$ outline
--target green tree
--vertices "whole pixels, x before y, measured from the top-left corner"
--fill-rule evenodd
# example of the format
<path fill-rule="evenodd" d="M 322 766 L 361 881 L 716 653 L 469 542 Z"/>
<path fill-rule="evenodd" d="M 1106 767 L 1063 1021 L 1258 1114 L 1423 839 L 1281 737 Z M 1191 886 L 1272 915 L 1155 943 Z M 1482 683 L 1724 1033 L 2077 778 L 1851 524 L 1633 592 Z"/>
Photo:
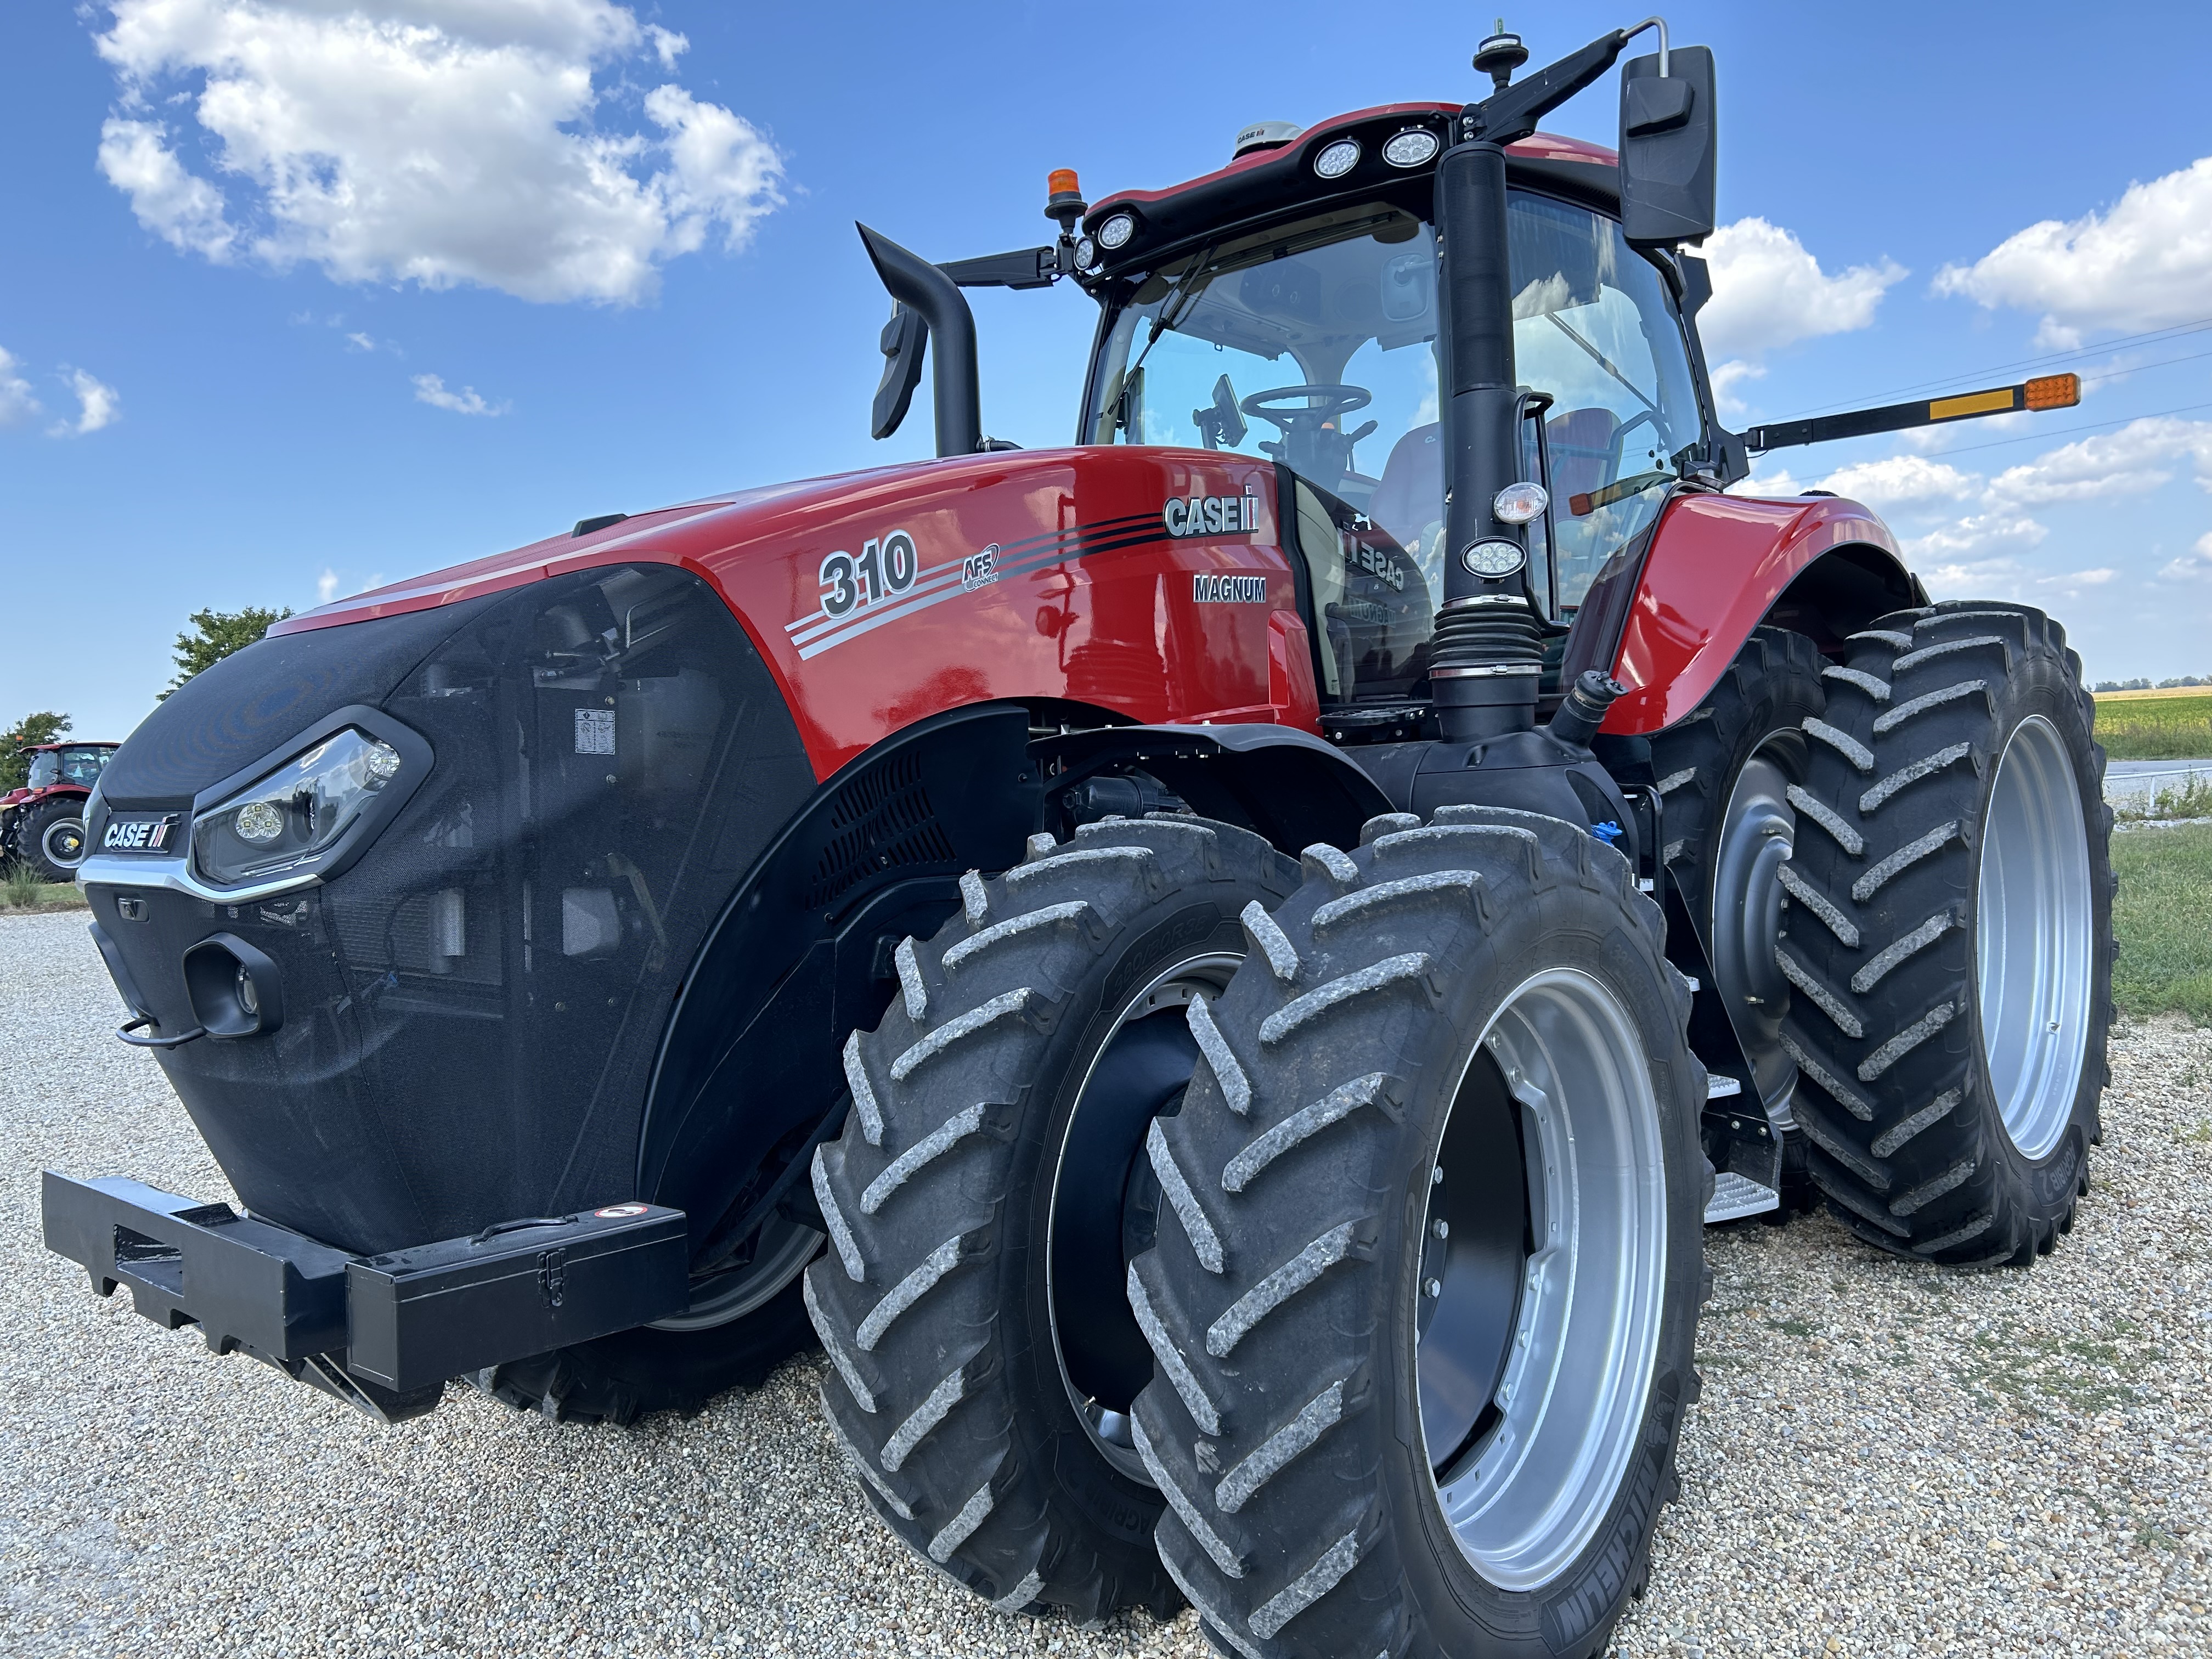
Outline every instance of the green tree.
<path fill-rule="evenodd" d="M 174 659 L 179 672 L 167 689 L 157 695 L 163 700 L 191 678 L 224 658 L 264 638 L 271 625 L 295 614 L 289 607 L 280 611 L 249 606 L 234 614 L 208 609 L 190 615 L 195 631 L 177 635 Z"/>
<path fill-rule="evenodd" d="M 52 742 L 72 728 L 72 717 L 50 710 L 27 714 L 5 732 L 0 732 L 0 793 L 23 787 L 27 778 L 28 761 L 18 751 L 29 745 Z"/>

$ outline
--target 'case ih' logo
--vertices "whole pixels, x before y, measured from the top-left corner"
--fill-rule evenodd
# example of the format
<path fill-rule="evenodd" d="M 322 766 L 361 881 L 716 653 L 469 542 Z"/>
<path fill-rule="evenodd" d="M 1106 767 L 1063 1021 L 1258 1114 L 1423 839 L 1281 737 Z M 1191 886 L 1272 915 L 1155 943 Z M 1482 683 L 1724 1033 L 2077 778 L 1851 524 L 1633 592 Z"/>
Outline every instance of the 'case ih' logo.
<path fill-rule="evenodd" d="M 168 839 L 178 821 L 178 814 L 172 813 L 152 818 L 111 821 L 105 830 L 101 843 L 103 850 L 126 852 L 152 852 L 166 850 Z"/>
<path fill-rule="evenodd" d="M 1164 515 L 1165 527 L 1170 537 L 1246 533 L 1258 529 L 1259 497 L 1252 493 L 1240 495 L 1176 497 L 1165 502 Z"/>

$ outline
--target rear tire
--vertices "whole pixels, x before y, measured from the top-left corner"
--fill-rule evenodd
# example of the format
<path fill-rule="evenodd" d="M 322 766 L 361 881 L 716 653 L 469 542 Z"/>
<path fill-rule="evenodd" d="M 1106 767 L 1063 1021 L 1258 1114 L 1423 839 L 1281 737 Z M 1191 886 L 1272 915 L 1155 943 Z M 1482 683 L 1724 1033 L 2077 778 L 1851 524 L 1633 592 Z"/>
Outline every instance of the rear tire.
<path fill-rule="evenodd" d="M 1402 816 L 1371 821 L 1359 853 L 1309 848 L 1305 886 L 1275 914 L 1280 949 L 1250 957 L 1211 1014 L 1218 1038 L 1164 1135 L 1169 1192 L 1157 1248 L 1132 1267 L 1129 1291 L 1160 1363 L 1136 1410 L 1142 1448 L 1171 1507 L 1158 1528 L 1160 1554 L 1219 1644 L 1252 1659 L 1501 1656 L 1582 1659 L 1601 1653 L 1628 1598 L 1643 1589 L 1657 1510 L 1678 1492 L 1673 1458 L 1683 1408 L 1697 1397 L 1692 1338 L 1705 1287 L 1701 1219 L 1711 1179 L 1698 1138 L 1706 1078 L 1684 1042 L 1689 995 L 1662 956 L 1662 921 L 1620 857 L 1568 823 L 1528 813 L 1459 806 L 1417 828 Z"/>
<path fill-rule="evenodd" d="M 33 805 L 25 814 L 16 834 L 20 859 L 38 872 L 40 880 L 51 884 L 71 884 L 84 857 L 86 831 L 81 799 L 70 798 Z"/>
<path fill-rule="evenodd" d="M 1144 1149 L 1156 1114 L 1177 1110 L 1198 1053 L 1182 1018 L 1195 987 L 1224 984 L 1248 947 L 1239 913 L 1274 905 L 1297 884 L 1297 866 L 1250 832 L 1187 816 L 1087 823 L 1067 845 L 1038 835 L 1025 861 L 999 878 L 963 880 L 963 910 L 926 945 L 909 940 L 898 951 L 902 991 L 874 1032 L 854 1035 L 845 1053 L 855 1104 L 840 1138 L 817 1153 L 813 1183 L 833 1246 L 806 1273 L 807 1304 L 837 1375 L 823 1382 L 824 1409 L 884 1522 L 921 1557 L 1005 1613 L 1059 1607 L 1085 1622 L 1138 1605 L 1165 1617 L 1180 1601 L 1152 1546 L 1160 1500 L 1130 1442 L 1127 1413 L 1150 1374 L 1150 1353 L 1122 1293 L 1127 1260 L 1151 1242 L 1160 1200 Z"/>
<path fill-rule="evenodd" d="M 1829 713 L 1807 730 L 1815 741 L 1795 871 L 1815 890 L 1790 908 L 1782 951 L 1796 989 L 1788 1032 L 1806 1075 L 1797 1115 L 1814 1145 L 1809 1168 L 1838 1219 L 1863 1238 L 1893 1252 L 1949 1264 L 2027 1264 L 2071 1227 L 2099 1119 L 2111 1008 L 2111 811 L 2102 799 L 2104 754 L 2093 740 L 2094 706 L 2060 627 L 2039 611 L 2008 603 L 1966 602 L 1892 614 L 1851 639 L 1848 671 L 1832 676 Z"/>

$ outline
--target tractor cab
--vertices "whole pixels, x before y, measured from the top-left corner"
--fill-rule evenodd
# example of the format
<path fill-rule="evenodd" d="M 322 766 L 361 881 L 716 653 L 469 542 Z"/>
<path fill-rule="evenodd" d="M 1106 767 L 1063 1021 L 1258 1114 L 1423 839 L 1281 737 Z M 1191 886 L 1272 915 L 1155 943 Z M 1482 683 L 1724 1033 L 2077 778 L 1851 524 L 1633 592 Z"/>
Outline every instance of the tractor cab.
<path fill-rule="evenodd" d="M 34 746 L 26 751 L 29 763 L 25 787 L 33 792 L 61 786 L 80 787 L 88 792 L 118 745 L 109 744 L 61 744 Z"/>
<path fill-rule="evenodd" d="M 1103 310 L 1079 436 L 1085 443 L 1165 445 L 1267 456 L 1281 465 L 1324 510 L 1372 521 L 1419 568 L 1431 607 L 1443 603 L 1445 468 L 1438 389 L 1444 323 L 1431 167 L 1452 109 L 1402 105 L 1325 122 L 1278 167 L 1303 192 L 1243 165 L 1155 195 L 1121 193 L 1098 206 L 1078 255 Z M 1549 617 L 1569 620 L 1605 559 L 1652 519 L 1673 484 L 1711 462 L 1710 422 L 1693 336 L 1683 315 L 1686 261 L 1632 249 L 1618 221 L 1618 167 L 1611 150 L 1540 134 L 1509 154 L 1508 242 L 1516 358 L 1522 384 L 1522 477 L 1544 483 L 1558 507 L 1529 549 L 1532 587 Z M 1210 203 L 1209 216 L 1185 225 L 1187 198 Z"/>

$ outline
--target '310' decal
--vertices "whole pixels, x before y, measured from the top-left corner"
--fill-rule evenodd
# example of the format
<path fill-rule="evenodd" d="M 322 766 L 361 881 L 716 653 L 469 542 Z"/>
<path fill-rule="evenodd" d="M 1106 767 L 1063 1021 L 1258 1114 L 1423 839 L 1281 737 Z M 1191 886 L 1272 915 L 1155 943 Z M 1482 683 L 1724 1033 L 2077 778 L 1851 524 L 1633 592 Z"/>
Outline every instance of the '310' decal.
<path fill-rule="evenodd" d="M 831 618 L 844 617 L 856 610 L 903 592 L 913 586 L 918 573 L 918 552 L 912 537 L 903 530 L 895 530 L 883 538 L 868 539 L 857 558 L 848 551 L 834 551 L 823 559 L 819 572 L 822 610 Z"/>

